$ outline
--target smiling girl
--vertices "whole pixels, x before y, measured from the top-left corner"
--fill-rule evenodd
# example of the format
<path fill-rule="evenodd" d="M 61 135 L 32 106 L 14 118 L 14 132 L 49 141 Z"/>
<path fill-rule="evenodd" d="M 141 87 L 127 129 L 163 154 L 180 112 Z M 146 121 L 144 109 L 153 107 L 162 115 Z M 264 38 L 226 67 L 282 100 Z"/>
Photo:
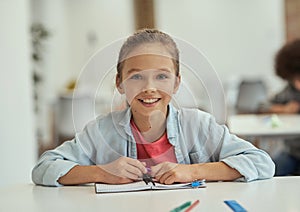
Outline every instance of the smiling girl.
<path fill-rule="evenodd" d="M 170 103 L 173 94 L 177 93 L 181 80 L 179 65 L 179 52 L 175 43 L 169 35 L 157 30 L 146 29 L 137 32 L 128 38 L 121 48 L 117 66 L 116 85 L 119 92 L 125 96 L 128 106 L 125 110 L 113 112 L 105 116 L 100 116 L 95 120 L 89 123 L 83 131 L 77 134 L 73 140 L 64 143 L 55 149 L 44 153 L 32 171 L 32 179 L 37 184 L 56 186 L 63 185 L 70 185 L 97 182 L 114 184 L 127 183 L 140 179 L 142 175 L 148 172 L 160 183 L 171 184 L 177 182 L 188 182 L 196 179 L 217 180 L 232 180 L 249 181 L 273 177 L 274 171 L 274 165 L 267 153 L 258 149 L 248 142 L 230 134 L 226 126 L 217 124 L 214 118 L 209 114 L 197 109 L 177 109 Z"/>

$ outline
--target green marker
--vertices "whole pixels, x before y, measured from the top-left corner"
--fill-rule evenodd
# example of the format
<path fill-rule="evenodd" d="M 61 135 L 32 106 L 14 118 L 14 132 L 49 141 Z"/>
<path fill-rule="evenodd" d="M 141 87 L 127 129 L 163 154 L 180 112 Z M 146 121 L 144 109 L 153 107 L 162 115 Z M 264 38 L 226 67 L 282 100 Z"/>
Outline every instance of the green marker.
<path fill-rule="evenodd" d="M 185 208 L 189 207 L 191 205 L 191 201 L 189 201 L 183 204 L 178 207 L 175 208 L 170 211 L 172 212 L 179 212 Z"/>

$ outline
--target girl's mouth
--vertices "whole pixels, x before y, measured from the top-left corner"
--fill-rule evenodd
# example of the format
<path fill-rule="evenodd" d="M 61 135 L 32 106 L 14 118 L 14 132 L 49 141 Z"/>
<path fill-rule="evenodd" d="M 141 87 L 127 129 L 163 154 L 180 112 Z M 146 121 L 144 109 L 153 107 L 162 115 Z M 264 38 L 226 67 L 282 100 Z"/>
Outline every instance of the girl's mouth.
<path fill-rule="evenodd" d="M 141 103 L 145 104 L 150 105 L 157 103 L 160 99 L 161 98 L 149 98 L 145 99 L 138 99 Z"/>

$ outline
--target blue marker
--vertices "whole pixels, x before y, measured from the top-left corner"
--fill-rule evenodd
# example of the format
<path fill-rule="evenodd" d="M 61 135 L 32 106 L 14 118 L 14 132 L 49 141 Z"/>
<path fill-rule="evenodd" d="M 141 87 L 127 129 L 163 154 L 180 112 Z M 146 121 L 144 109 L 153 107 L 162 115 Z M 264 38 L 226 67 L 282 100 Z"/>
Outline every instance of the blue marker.
<path fill-rule="evenodd" d="M 193 181 L 191 184 L 192 189 L 193 188 L 196 188 L 200 186 L 201 185 L 200 181 Z"/>
<path fill-rule="evenodd" d="M 225 200 L 224 203 L 228 205 L 234 212 L 247 212 L 247 210 L 240 205 L 237 201 L 233 200 Z"/>
<path fill-rule="evenodd" d="M 192 182 L 191 183 L 191 187 L 193 188 L 197 188 L 201 186 L 205 183 L 205 180 L 196 180 Z"/>

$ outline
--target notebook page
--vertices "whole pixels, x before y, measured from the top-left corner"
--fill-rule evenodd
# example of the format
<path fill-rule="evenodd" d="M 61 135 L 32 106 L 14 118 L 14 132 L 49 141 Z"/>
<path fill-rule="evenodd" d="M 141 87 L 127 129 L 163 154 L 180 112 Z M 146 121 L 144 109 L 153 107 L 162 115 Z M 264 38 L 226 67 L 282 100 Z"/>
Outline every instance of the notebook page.
<path fill-rule="evenodd" d="M 96 189 L 96 193 L 102 193 L 117 192 L 134 191 L 144 190 L 151 189 L 151 185 L 150 184 L 146 185 L 144 181 L 137 181 L 139 182 L 135 182 L 126 184 L 108 184 L 96 183 L 95 185 Z"/>

